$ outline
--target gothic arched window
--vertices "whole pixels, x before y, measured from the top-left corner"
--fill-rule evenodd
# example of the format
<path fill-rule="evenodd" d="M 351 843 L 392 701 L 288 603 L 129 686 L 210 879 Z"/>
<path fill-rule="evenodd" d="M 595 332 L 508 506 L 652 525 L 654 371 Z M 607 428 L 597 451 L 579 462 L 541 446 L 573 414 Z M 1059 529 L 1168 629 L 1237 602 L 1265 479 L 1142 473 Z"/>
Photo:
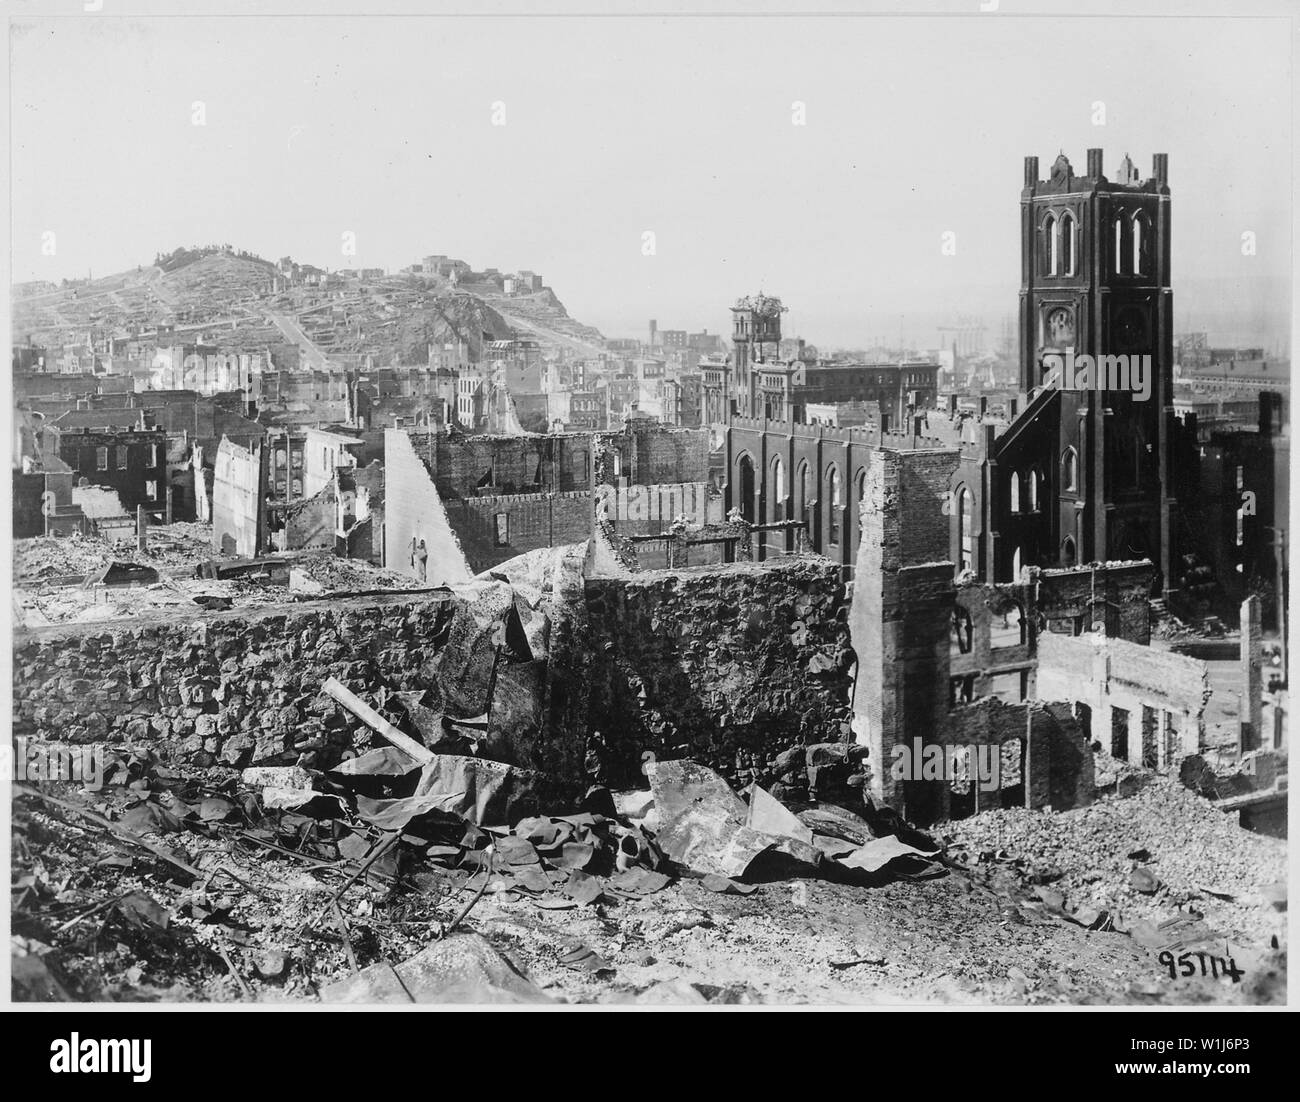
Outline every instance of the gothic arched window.
<path fill-rule="evenodd" d="M 1062 477 L 1062 488 L 1069 491 L 1074 491 L 1078 490 L 1077 481 L 1077 468 L 1078 460 L 1077 453 L 1073 447 L 1068 447 L 1063 454 L 1061 463 Z"/>
<path fill-rule="evenodd" d="M 1063 274 L 1070 276 L 1075 274 L 1075 262 L 1076 256 L 1075 243 L 1075 219 L 1067 212 L 1062 217 L 1060 223 L 1061 251 L 1063 262 Z"/>

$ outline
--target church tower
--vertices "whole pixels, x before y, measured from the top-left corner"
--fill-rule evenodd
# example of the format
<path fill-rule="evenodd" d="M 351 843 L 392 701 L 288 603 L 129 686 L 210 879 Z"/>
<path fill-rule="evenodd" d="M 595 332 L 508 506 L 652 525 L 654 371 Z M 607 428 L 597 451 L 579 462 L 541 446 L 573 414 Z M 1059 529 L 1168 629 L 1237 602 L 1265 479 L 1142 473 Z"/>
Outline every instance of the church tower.
<path fill-rule="evenodd" d="M 781 340 L 781 315 L 785 309 L 780 299 L 760 293 L 742 298 L 732 307 L 733 319 L 733 354 L 731 392 L 737 413 L 743 417 L 764 417 L 764 409 L 753 364 L 767 360 L 769 354 L 774 357 L 778 354 Z"/>
<path fill-rule="evenodd" d="M 1089 149 L 1085 175 L 1077 175 L 1063 153 L 1055 159 L 1048 180 L 1039 180 L 1038 158 L 1027 156 L 1021 201 L 1022 281 L 1020 296 L 1020 387 L 1029 394 L 1039 391 L 1016 420 L 1038 417 L 1043 424 L 1032 434 L 1039 457 L 1031 471 L 1018 473 L 1011 509 L 1043 509 L 1050 538 L 1039 550 L 1039 559 L 1063 565 L 1145 557 L 1154 561 L 1166 589 L 1176 584 L 1171 473 L 1173 317 L 1170 271 L 1170 203 L 1166 154 L 1154 155 L 1152 174 L 1144 180 L 1126 154 L 1113 180 L 1104 176 L 1102 149 Z M 1032 480 L 1034 501 L 1025 501 L 1026 477 Z"/>

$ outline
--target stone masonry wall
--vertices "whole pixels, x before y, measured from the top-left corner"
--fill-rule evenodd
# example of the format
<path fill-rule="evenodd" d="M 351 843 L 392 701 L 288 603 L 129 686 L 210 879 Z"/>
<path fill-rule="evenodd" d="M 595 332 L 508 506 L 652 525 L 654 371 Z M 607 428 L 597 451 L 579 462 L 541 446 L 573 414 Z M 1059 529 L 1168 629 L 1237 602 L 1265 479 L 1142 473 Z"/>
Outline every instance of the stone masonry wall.
<path fill-rule="evenodd" d="M 328 762 L 349 745 L 361 724 L 319 691 L 330 675 L 357 692 L 370 692 L 382 685 L 403 689 L 427 688 L 422 667 L 431 648 L 441 596 L 420 595 L 414 598 L 384 597 L 342 606 L 326 602 L 267 609 L 165 616 L 100 625 L 80 624 L 39 629 L 14 639 L 14 734 L 55 741 L 155 747 L 168 759 L 196 765 L 292 764 L 304 751 Z"/>
<path fill-rule="evenodd" d="M 768 785 L 785 772 L 781 755 L 810 745 L 844 741 L 849 733 L 852 651 L 849 644 L 845 596 L 836 565 L 826 560 L 809 558 L 766 564 L 740 563 L 674 572 L 652 571 L 621 579 L 589 578 L 586 585 L 590 669 L 589 726 L 602 737 L 593 749 L 610 784 L 638 783 L 646 750 L 663 759 L 687 757 L 715 768 L 738 787 L 755 780 Z"/>

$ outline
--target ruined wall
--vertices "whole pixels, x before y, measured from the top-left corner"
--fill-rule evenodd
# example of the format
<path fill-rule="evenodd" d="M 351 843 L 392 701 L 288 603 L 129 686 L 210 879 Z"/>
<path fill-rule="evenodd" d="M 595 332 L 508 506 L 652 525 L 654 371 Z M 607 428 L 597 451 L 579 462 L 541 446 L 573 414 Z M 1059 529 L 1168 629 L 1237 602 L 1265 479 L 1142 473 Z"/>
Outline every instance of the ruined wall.
<path fill-rule="evenodd" d="M 946 694 L 954 588 L 952 563 L 944 558 L 948 544 L 948 526 L 941 505 L 957 456 L 955 452 L 900 452 L 882 449 L 867 470 L 861 507 L 862 526 L 850 620 L 853 641 L 860 663 L 854 694 L 854 729 L 858 742 L 868 746 L 871 761 L 890 762 L 895 744 L 938 740 L 948 721 Z M 900 806 L 904 795 L 886 769 L 872 769 L 870 790 L 874 798 Z"/>
<path fill-rule="evenodd" d="M 952 703 L 964 699 L 968 691 L 971 698 L 996 695 L 1012 703 L 1035 696 L 1036 587 L 1032 585 L 963 582 L 956 591 L 949 645 L 950 664 L 948 693 Z"/>
<path fill-rule="evenodd" d="M 676 430 L 655 424 L 646 426 L 629 426 L 621 437 L 615 437 L 624 455 L 625 469 L 633 483 L 644 486 L 701 481 L 705 478 L 709 463 L 707 430 Z"/>
<path fill-rule="evenodd" d="M 335 543 L 335 527 L 337 504 L 333 483 L 329 483 L 315 495 L 293 502 L 286 507 L 282 547 L 287 550 L 333 550 Z"/>
<path fill-rule="evenodd" d="M 14 733 L 50 740 L 155 746 L 166 758 L 198 765 L 292 764 L 302 751 L 328 758 L 350 745 L 359 724 L 318 691 L 330 675 L 361 693 L 384 685 L 405 689 L 426 688 L 431 681 L 423 669 L 432 648 L 441 596 L 414 597 L 386 597 L 340 605 L 322 602 L 280 608 L 166 615 L 101 625 L 72 624 L 16 634 L 14 642 Z"/>
<path fill-rule="evenodd" d="M 384 560 L 386 567 L 415 577 L 417 573 L 411 561 L 412 539 L 424 539 L 428 550 L 426 581 L 432 585 L 467 581 L 472 575 L 463 550 L 452 528 L 442 501 L 422 457 L 416 452 L 411 435 L 401 429 L 390 429 L 385 431 L 385 481 Z"/>
<path fill-rule="evenodd" d="M 248 449 L 224 439 L 217 450 L 212 493 L 213 548 L 218 552 L 253 558 L 262 552 L 265 540 L 263 502 L 266 474 L 263 464 L 264 453 L 260 447 Z"/>
<path fill-rule="evenodd" d="M 582 542 L 591 537 L 594 518 L 594 507 L 591 492 L 584 490 L 573 492 L 489 496 L 449 500 L 445 506 L 448 520 L 465 555 L 472 573 L 479 573 L 527 551 Z"/>
<path fill-rule="evenodd" d="M 1188 657 L 1120 640 L 1091 635 L 1072 637 L 1049 632 L 1038 637 L 1038 698 L 1073 703 L 1078 714 L 1087 718 L 1088 738 L 1101 744 L 1106 751 L 1135 765 L 1163 769 L 1176 768 L 1186 755 L 1198 753 L 1202 733 L 1203 713 L 1209 691 L 1208 670 L 1205 663 Z M 1123 753 L 1116 753 L 1117 720 L 1113 708 L 1128 713 L 1123 725 Z"/>
<path fill-rule="evenodd" d="M 1047 628 L 1066 634 L 1084 634 L 1104 624 L 1107 637 L 1146 646 L 1150 641 L 1150 612 L 1149 599 L 1155 579 L 1155 567 L 1148 559 L 1133 562 L 1111 563 L 1094 569 L 1087 567 L 1043 570 L 1039 577 L 1038 607 Z"/>
<path fill-rule="evenodd" d="M 615 530 L 622 535 L 657 533 L 670 527 L 679 516 L 685 515 L 692 524 L 701 526 L 722 520 L 722 500 L 720 495 L 709 494 L 706 482 L 669 484 L 612 486 L 602 484 L 597 490 L 597 502 L 604 505 Z"/>
<path fill-rule="evenodd" d="M 852 655 L 845 618 L 845 594 L 834 563 L 812 558 L 765 564 L 741 563 L 678 572 L 656 571 L 620 578 L 586 579 L 586 665 L 580 675 L 588 680 L 590 729 L 600 732 L 605 745 L 594 750 L 611 784 L 641 783 L 641 753 L 649 750 L 662 759 L 688 757 L 713 767 L 738 786 L 757 778 L 771 782 L 778 754 L 804 745 L 844 740 L 849 730 Z"/>
<path fill-rule="evenodd" d="M 997 745 L 1000 749 L 998 789 L 984 792 L 977 783 L 968 792 L 956 792 L 951 782 L 920 782 L 926 788 L 926 813 L 916 816 L 922 822 L 958 817 L 998 807 L 1019 806 L 1065 810 L 1090 804 L 1094 797 L 1094 769 L 1092 752 L 1082 729 L 1064 705 L 1032 703 L 1010 704 L 993 697 L 955 708 L 941 743 L 958 746 Z M 908 799 L 909 815 L 920 809 L 920 801 Z"/>
<path fill-rule="evenodd" d="M 592 442 L 586 435 L 516 436 L 486 435 L 464 437 L 435 432 L 431 455 L 434 480 L 443 497 L 472 496 L 477 488 L 489 486 L 504 494 L 528 492 L 543 487 L 564 491 L 587 489 L 591 485 L 589 467 Z M 420 455 L 429 455 L 427 433 L 411 435 Z"/>

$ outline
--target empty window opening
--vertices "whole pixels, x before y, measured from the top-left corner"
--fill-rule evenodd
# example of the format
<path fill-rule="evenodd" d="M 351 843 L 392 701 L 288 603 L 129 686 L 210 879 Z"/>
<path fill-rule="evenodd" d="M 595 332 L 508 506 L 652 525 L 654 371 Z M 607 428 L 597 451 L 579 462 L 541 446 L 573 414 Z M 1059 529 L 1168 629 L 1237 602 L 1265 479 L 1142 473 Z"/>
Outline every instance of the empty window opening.
<path fill-rule="evenodd" d="M 953 611 L 951 629 L 950 652 L 955 646 L 955 653 L 964 654 L 970 653 L 972 648 L 972 635 L 973 631 L 971 616 L 967 610 L 959 607 Z"/>
<path fill-rule="evenodd" d="M 992 648 L 1017 646 L 1025 642 L 1023 616 L 1019 605 L 1011 604 L 999 613 L 993 613 L 990 620 L 989 642 Z"/>
<path fill-rule="evenodd" d="M 959 570 L 973 570 L 973 501 L 971 493 L 963 486 L 958 493 L 959 541 Z"/>
<path fill-rule="evenodd" d="M 974 698 L 975 674 L 950 678 L 949 691 L 949 706 L 951 707 L 959 703 L 971 703 Z"/>
<path fill-rule="evenodd" d="M 1143 704 L 1142 709 L 1142 767 L 1150 769 L 1158 769 L 1160 764 L 1159 749 L 1158 714 L 1155 708 Z"/>
<path fill-rule="evenodd" d="M 1019 671 L 995 674 L 987 679 L 988 689 L 987 695 L 997 697 L 1006 703 L 1011 704 L 1020 703 L 1023 699 L 1023 680 Z"/>
<path fill-rule="evenodd" d="M 841 479 L 837 468 L 832 465 L 828 477 L 830 514 L 828 528 L 828 539 L 830 544 L 839 544 L 840 534 L 842 501 L 841 488 Z"/>
<path fill-rule="evenodd" d="M 1112 706 L 1111 711 L 1111 738 L 1110 753 L 1113 758 L 1128 761 L 1128 742 L 1130 715 L 1129 710 Z"/>
<path fill-rule="evenodd" d="M 1003 808 L 1024 805 L 1024 800 L 1023 739 L 1015 738 L 1002 743 L 1000 747 L 999 778 L 1000 803 Z"/>
<path fill-rule="evenodd" d="M 1066 449 L 1062 457 L 1062 485 L 1065 490 L 1072 491 L 1077 491 L 1077 465 L 1078 459 L 1076 450 L 1072 447 Z"/>
<path fill-rule="evenodd" d="M 1060 224 L 1061 247 L 1064 275 L 1075 275 L 1075 225 L 1073 217 L 1067 213 L 1063 215 Z"/>

